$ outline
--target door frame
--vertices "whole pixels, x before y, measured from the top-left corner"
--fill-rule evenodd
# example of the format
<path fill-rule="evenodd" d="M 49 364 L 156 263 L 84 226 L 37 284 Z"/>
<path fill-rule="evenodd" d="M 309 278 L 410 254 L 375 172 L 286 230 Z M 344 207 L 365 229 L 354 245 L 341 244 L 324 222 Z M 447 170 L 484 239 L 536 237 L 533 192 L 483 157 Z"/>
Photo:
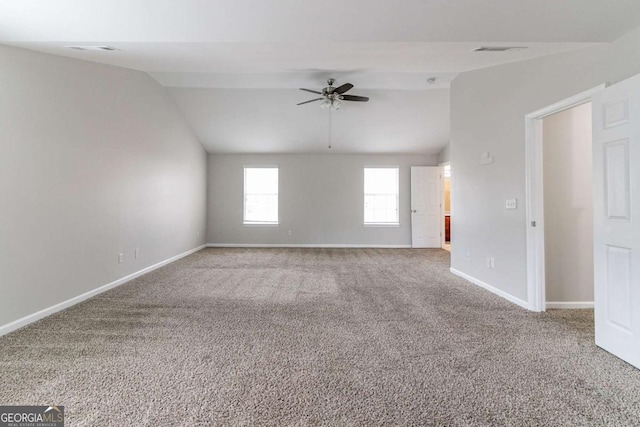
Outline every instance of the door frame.
<path fill-rule="evenodd" d="M 525 199 L 526 209 L 527 285 L 528 307 L 531 311 L 540 312 L 546 311 L 544 217 L 543 161 L 543 119 L 550 115 L 590 102 L 593 94 L 606 88 L 606 84 L 602 84 L 553 104 L 525 115 L 525 151 L 526 173 L 526 194 Z"/>

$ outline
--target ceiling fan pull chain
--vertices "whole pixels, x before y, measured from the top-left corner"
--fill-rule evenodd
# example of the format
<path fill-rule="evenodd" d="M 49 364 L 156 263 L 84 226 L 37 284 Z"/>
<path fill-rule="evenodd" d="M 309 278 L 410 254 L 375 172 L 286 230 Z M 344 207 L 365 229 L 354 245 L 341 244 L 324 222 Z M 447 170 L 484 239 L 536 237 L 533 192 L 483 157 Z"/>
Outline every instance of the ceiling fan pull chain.
<path fill-rule="evenodd" d="M 331 149 L 332 147 L 331 142 L 331 138 L 332 120 L 332 110 L 333 109 L 329 108 L 329 118 L 328 143 L 328 148 Z"/>

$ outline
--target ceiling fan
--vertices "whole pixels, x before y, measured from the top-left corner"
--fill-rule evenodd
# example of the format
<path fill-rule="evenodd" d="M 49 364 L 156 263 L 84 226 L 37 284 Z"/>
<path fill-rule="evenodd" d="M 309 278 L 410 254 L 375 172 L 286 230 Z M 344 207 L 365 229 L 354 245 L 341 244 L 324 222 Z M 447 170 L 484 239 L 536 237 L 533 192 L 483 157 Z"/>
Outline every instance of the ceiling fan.
<path fill-rule="evenodd" d="M 334 87 L 335 79 L 329 78 L 327 81 L 328 86 L 319 91 L 302 88 L 299 89 L 301 90 L 321 95 L 321 97 L 296 104 L 301 105 L 317 101 L 325 101 L 321 104 L 321 108 L 329 108 L 332 110 L 336 110 L 340 108 L 343 101 L 367 102 L 370 98 L 366 97 L 353 95 L 346 95 L 345 93 L 354 87 L 351 83 L 346 83 L 338 87 Z"/>

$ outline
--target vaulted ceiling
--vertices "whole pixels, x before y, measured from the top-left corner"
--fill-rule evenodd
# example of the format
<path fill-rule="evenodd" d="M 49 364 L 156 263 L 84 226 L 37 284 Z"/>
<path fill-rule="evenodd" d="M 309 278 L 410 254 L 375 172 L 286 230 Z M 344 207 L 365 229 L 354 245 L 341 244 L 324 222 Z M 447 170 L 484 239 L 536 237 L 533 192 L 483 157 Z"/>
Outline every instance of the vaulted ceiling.
<path fill-rule="evenodd" d="M 323 88 L 328 76 L 355 84 L 354 93 L 371 97 L 369 104 L 350 103 L 332 115 L 332 136 L 336 152 L 437 152 L 448 140 L 448 84 L 460 72 L 608 43 L 640 25 L 640 2 L 636 0 L 406 0 L 393 2 L 386 0 L 212 0 L 9 0 L 0 2 L 0 43 L 44 52 L 145 71 L 168 89 L 209 152 L 321 152 L 328 137 L 328 114 L 313 104 L 296 107 L 296 103 L 310 98 L 298 87 Z M 527 49 L 499 53 L 472 51 L 478 46 L 519 46 Z M 67 47 L 109 45 L 118 51 L 80 51 Z M 435 85 L 426 83 L 429 77 L 437 77 Z"/>

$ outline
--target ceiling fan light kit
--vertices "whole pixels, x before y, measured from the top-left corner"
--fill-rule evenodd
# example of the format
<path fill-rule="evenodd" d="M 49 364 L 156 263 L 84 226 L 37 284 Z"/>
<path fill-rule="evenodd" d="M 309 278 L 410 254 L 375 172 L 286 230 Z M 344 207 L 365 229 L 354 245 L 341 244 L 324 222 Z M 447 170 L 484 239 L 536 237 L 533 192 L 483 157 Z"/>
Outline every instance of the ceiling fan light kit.
<path fill-rule="evenodd" d="M 335 79 L 331 78 L 327 81 L 328 86 L 319 91 L 304 88 L 300 88 L 300 90 L 320 95 L 321 97 L 299 103 L 296 105 L 301 105 L 317 101 L 324 101 L 320 106 L 324 109 L 329 109 L 332 111 L 339 109 L 344 101 L 366 102 L 370 99 L 367 97 L 352 95 L 345 95 L 345 93 L 353 88 L 353 84 L 346 83 L 338 87 L 334 87 Z"/>
<path fill-rule="evenodd" d="M 319 104 L 322 109 L 330 109 L 331 111 L 335 111 L 341 108 L 343 102 L 339 99 L 325 99 L 323 103 Z"/>

